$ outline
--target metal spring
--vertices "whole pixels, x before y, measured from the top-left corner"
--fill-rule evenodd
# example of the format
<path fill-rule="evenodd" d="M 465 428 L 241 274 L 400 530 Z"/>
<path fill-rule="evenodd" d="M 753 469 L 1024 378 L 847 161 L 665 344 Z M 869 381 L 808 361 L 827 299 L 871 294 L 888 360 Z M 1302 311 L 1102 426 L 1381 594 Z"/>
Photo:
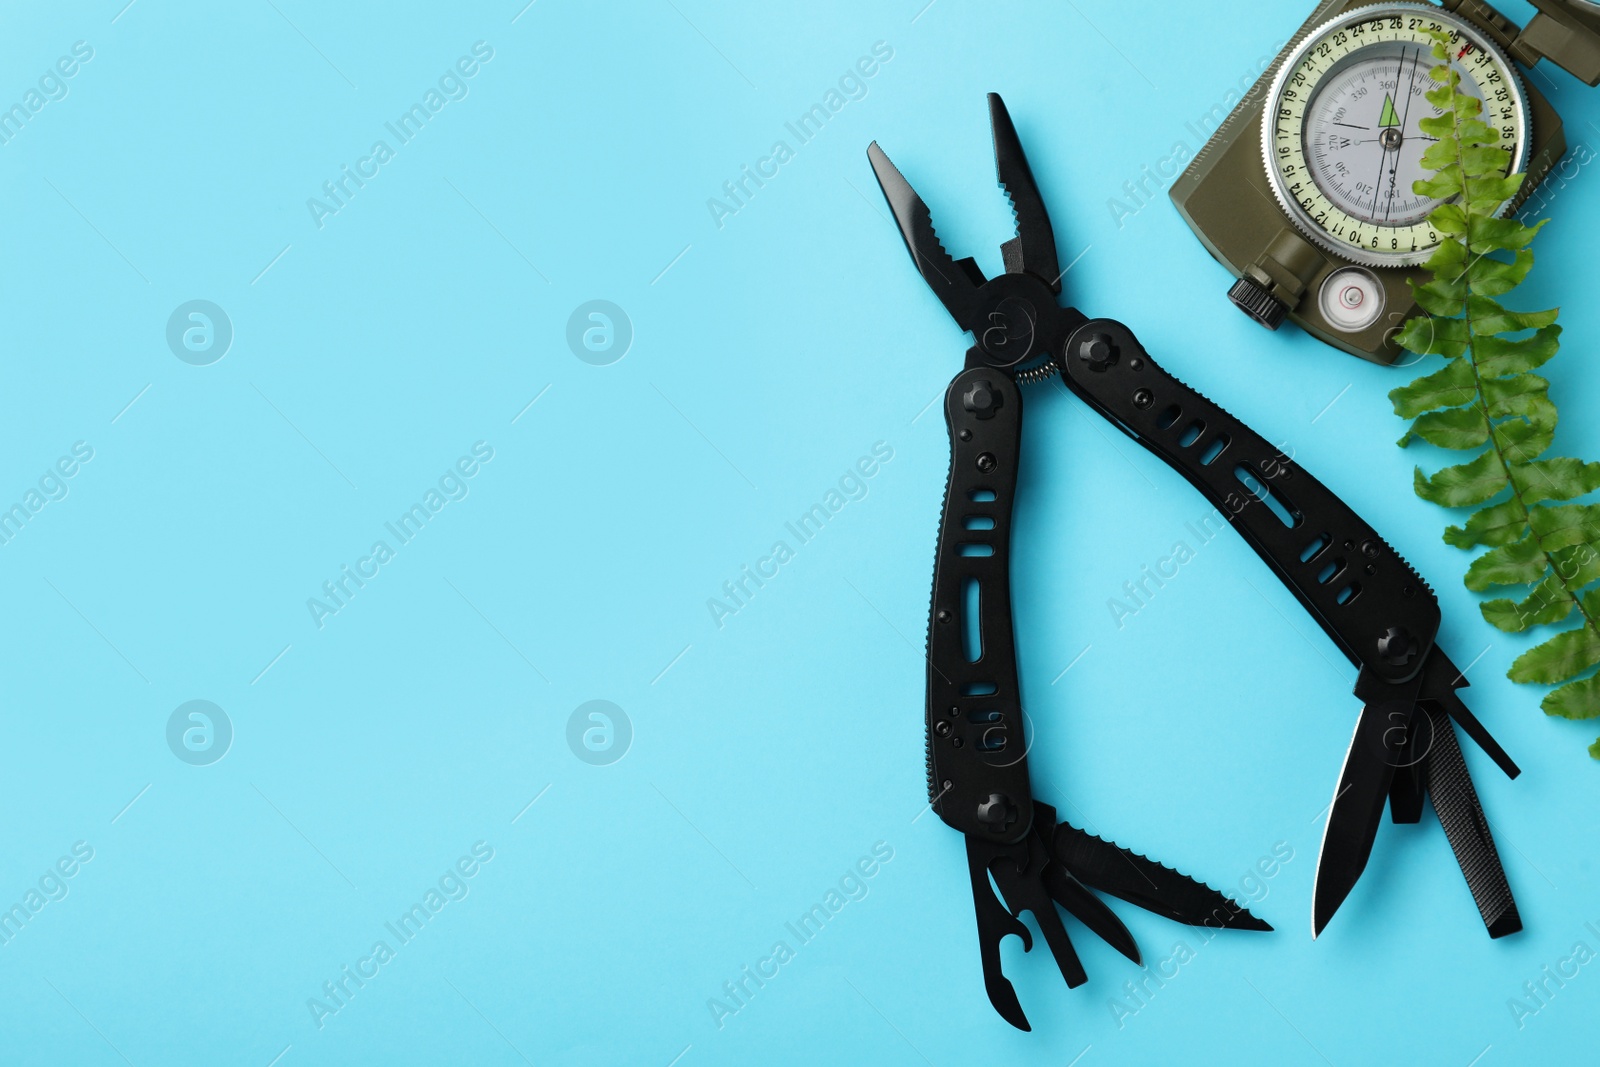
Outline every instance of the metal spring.
<path fill-rule="evenodd" d="M 1033 385 L 1047 381 L 1057 373 L 1057 367 L 1054 360 L 1048 360 L 1035 366 L 1016 371 L 1014 376 L 1016 381 L 1021 385 Z"/>

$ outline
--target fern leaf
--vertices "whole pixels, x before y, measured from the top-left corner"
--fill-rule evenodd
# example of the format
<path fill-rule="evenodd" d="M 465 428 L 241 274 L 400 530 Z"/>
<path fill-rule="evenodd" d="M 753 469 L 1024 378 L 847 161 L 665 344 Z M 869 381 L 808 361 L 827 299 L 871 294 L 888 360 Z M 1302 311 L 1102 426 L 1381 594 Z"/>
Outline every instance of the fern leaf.
<path fill-rule="evenodd" d="M 1481 556 L 1470 565 L 1464 582 L 1468 588 L 1480 592 L 1495 586 L 1532 584 L 1541 580 L 1549 566 L 1547 555 L 1534 537 L 1528 535 L 1508 544 L 1497 547 Z M 1525 517 L 1517 523 L 1519 533 L 1527 528 Z"/>
<path fill-rule="evenodd" d="M 1575 499 L 1600 488 L 1600 462 L 1585 462 L 1565 457 L 1531 462 L 1514 468 L 1511 473 L 1511 478 L 1523 502 L 1529 506 L 1552 500 L 1563 501 Z"/>
<path fill-rule="evenodd" d="M 1506 309 L 1493 299 L 1484 295 L 1473 294 L 1468 301 L 1468 313 L 1480 334 L 1491 335 L 1546 327 L 1554 323 L 1558 314 L 1557 310 L 1534 312 L 1517 312 Z M 1458 300 L 1454 310 L 1459 310 L 1460 304 Z M 1434 312 L 1440 314 L 1454 312 Z M 1428 286 L 1420 286 L 1419 290 Z"/>
<path fill-rule="evenodd" d="M 1600 504 L 1535 508 L 1529 514 L 1529 524 L 1542 545 L 1547 549 L 1567 548 L 1586 544 L 1592 546 L 1600 543 Z"/>
<path fill-rule="evenodd" d="M 1522 502 L 1513 497 L 1503 502 L 1485 507 L 1473 513 L 1464 525 L 1447 527 L 1444 537 L 1445 542 L 1457 548 L 1471 548 L 1481 546 L 1503 547 L 1520 539 L 1527 530 L 1527 514 Z M 1473 585 L 1469 572 L 1468 588 L 1479 588 Z M 1528 580 L 1537 580 L 1537 574 Z"/>
<path fill-rule="evenodd" d="M 1407 434 L 1399 443 L 1401 447 L 1406 447 L 1412 436 L 1444 449 L 1461 450 L 1475 449 L 1482 446 L 1488 441 L 1489 427 L 1480 410 L 1468 408 L 1453 408 L 1422 415 L 1415 419 Z"/>
<path fill-rule="evenodd" d="M 1566 684 L 1546 695 L 1540 708 L 1548 715 L 1577 720 L 1585 720 L 1600 717 L 1600 676 L 1592 676 Z M 1600 740 L 1590 747 L 1590 754 L 1600 760 Z"/>
<path fill-rule="evenodd" d="M 1465 507 L 1484 503 L 1502 491 L 1508 483 L 1506 471 L 1496 452 L 1488 451 L 1469 463 L 1443 468 L 1431 476 L 1424 475 L 1420 468 L 1415 471 L 1414 490 L 1418 496 L 1445 507 Z"/>
<path fill-rule="evenodd" d="M 1565 681 L 1600 663 L 1600 634 L 1586 626 L 1560 633 L 1524 653 L 1515 660 L 1508 675 L 1514 681 L 1528 683 L 1551 684 Z"/>
<path fill-rule="evenodd" d="M 1476 398 L 1477 389 L 1470 363 L 1454 361 L 1434 373 L 1419 378 L 1408 385 L 1392 390 L 1389 394 L 1396 415 L 1405 418 L 1414 418 L 1426 412 L 1465 404 Z M 1414 318 L 1407 323 L 1405 330 L 1409 332 L 1429 328 L 1425 325 L 1432 320 Z"/>
<path fill-rule="evenodd" d="M 1480 335 L 1472 339 L 1480 377 L 1497 378 L 1513 374 L 1523 374 L 1536 369 L 1551 359 L 1559 350 L 1560 326 L 1552 324 L 1539 330 L 1530 337 L 1514 340 L 1502 336 Z"/>

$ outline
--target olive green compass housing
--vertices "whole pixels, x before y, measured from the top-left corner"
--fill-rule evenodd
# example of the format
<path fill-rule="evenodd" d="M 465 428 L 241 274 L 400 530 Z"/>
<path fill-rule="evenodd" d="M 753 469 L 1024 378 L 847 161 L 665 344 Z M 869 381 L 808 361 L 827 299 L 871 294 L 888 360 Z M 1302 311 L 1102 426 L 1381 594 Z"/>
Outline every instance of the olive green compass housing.
<path fill-rule="evenodd" d="M 1485 100 L 1484 121 L 1499 130 L 1513 167 L 1529 174 L 1518 199 L 1502 210 L 1514 212 L 1567 151 L 1561 120 L 1549 102 L 1516 69 L 1547 57 L 1591 85 L 1600 83 L 1600 5 L 1586 0 L 1534 0 L 1541 13 L 1521 29 L 1479 0 L 1373 3 L 1369 0 L 1323 0 L 1173 185 L 1170 198 L 1206 247 L 1237 279 L 1227 295 L 1249 317 L 1274 330 L 1286 317 L 1324 342 L 1373 362 L 1391 364 L 1401 353 L 1393 337 L 1417 310 L 1409 284 L 1441 239 L 1426 219 L 1437 202 L 1412 192 L 1429 139 L 1420 131 L 1420 120 L 1438 112 L 1425 99 L 1432 64 L 1430 29 L 1450 33 L 1463 88 Z"/>

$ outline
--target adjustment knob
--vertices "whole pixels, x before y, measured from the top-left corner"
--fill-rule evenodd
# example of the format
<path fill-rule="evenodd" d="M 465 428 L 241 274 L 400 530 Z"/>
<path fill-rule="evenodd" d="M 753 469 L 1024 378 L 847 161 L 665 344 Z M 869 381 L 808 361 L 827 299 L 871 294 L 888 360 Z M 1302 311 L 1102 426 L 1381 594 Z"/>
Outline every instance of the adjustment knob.
<path fill-rule="evenodd" d="M 1277 331 L 1289 312 L 1289 307 L 1277 299 L 1262 285 L 1250 277 L 1242 277 L 1228 290 L 1228 297 L 1232 303 L 1254 321 L 1270 330 Z"/>

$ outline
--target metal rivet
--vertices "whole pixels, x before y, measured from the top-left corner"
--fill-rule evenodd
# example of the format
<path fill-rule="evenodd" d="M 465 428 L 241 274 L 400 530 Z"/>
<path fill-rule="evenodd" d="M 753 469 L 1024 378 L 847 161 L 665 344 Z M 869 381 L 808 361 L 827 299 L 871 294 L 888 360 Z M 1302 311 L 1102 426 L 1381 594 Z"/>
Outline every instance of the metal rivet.
<path fill-rule="evenodd" d="M 942 623 L 947 623 L 951 621 L 953 617 L 952 613 L 947 609 L 941 609 L 936 616 L 937 620 Z"/>
<path fill-rule="evenodd" d="M 1003 832 L 1016 822 L 1019 814 L 1017 808 L 1005 794 L 993 793 L 978 803 L 976 814 L 977 820 L 992 832 Z"/>
<path fill-rule="evenodd" d="M 1384 661 L 1396 666 L 1406 666 L 1414 659 L 1420 650 L 1420 643 L 1403 627 L 1391 627 L 1377 641 L 1377 651 Z"/>
<path fill-rule="evenodd" d="M 1079 343 L 1077 354 L 1080 360 L 1097 370 L 1105 370 L 1116 362 L 1119 352 L 1111 336 L 1103 333 L 1097 333 L 1086 338 Z"/>
<path fill-rule="evenodd" d="M 992 419 L 995 415 L 996 411 L 1004 406 L 1004 396 L 995 390 L 991 382 L 987 380 L 978 380 L 963 394 L 963 405 L 966 411 L 973 414 L 980 420 Z"/>
<path fill-rule="evenodd" d="M 963 441 L 970 441 L 972 437 L 972 433 L 970 430 L 962 429 L 958 435 L 959 439 Z"/>

